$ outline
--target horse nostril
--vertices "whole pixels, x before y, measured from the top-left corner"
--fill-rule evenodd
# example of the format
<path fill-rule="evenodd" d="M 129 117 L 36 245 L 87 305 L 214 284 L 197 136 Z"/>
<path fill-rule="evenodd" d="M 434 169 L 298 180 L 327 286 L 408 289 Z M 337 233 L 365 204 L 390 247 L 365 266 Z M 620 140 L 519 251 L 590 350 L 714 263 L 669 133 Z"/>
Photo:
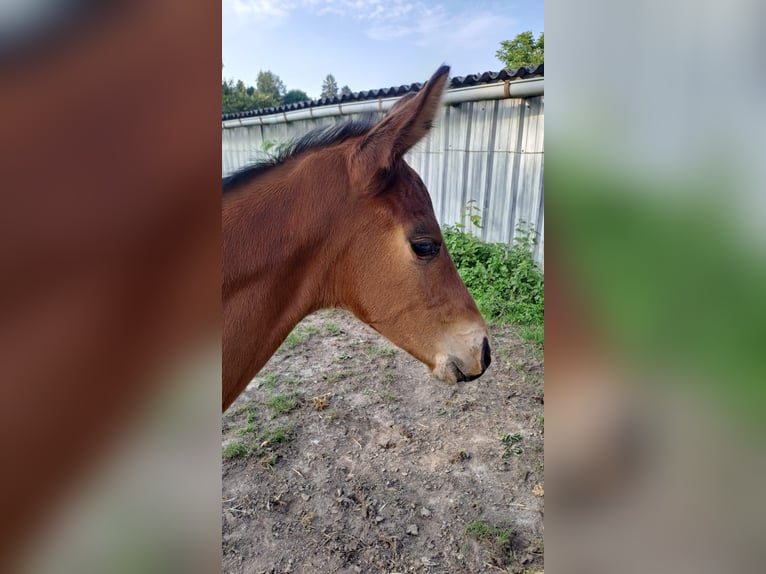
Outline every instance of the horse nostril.
<path fill-rule="evenodd" d="M 481 363 L 482 367 L 482 372 L 486 370 L 490 366 L 491 362 L 491 353 L 488 341 L 486 337 L 483 339 Z"/>

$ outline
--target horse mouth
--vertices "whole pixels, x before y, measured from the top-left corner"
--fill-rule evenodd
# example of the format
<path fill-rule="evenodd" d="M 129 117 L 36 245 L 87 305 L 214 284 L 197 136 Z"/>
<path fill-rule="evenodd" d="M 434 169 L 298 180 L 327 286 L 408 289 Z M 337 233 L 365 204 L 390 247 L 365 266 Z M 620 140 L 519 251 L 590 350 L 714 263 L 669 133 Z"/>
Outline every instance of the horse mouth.
<path fill-rule="evenodd" d="M 452 359 L 449 363 L 450 370 L 455 378 L 456 382 L 466 382 L 474 380 L 481 376 L 484 372 L 480 373 L 471 375 L 466 375 L 460 368 L 458 365 L 463 363 L 456 359 Z"/>

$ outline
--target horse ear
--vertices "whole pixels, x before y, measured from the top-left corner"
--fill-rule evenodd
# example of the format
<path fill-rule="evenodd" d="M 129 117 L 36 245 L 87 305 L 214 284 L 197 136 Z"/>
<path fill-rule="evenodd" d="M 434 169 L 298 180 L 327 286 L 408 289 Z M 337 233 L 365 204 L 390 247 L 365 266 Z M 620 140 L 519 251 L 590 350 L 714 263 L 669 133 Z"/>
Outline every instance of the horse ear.
<path fill-rule="evenodd" d="M 439 107 L 442 94 L 447 81 L 450 68 L 446 65 L 440 67 L 417 94 L 406 95 L 394 105 L 386 117 L 373 128 L 358 144 L 354 154 L 357 161 L 363 162 L 364 166 L 377 172 L 390 167 L 398 160 L 430 130 Z"/>

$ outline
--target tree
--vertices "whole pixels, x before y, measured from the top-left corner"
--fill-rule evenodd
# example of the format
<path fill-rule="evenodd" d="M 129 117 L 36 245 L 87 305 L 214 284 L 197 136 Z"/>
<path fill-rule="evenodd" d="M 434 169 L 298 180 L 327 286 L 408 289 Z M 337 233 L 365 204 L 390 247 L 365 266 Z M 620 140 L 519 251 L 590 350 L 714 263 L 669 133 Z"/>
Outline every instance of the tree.
<path fill-rule="evenodd" d="M 256 81 L 256 91 L 263 101 L 268 102 L 265 107 L 271 107 L 279 105 L 286 91 L 285 85 L 278 76 L 270 71 L 259 71 Z"/>
<path fill-rule="evenodd" d="M 506 69 L 516 69 L 523 66 L 535 66 L 544 63 L 544 34 L 543 32 L 536 41 L 531 31 L 526 31 L 519 34 L 511 41 L 501 41 L 501 47 L 496 53 L 497 59 L 501 61 Z"/>
<path fill-rule="evenodd" d="M 319 98 L 332 98 L 338 96 L 338 86 L 336 80 L 332 74 L 328 74 L 325 79 L 322 85 L 322 90 Z"/>
<path fill-rule="evenodd" d="M 309 96 L 302 90 L 295 89 L 289 91 L 283 96 L 282 100 L 282 104 L 286 105 L 304 101 L 310 100 Z"/>
<path fill-rule="evenodd" d="M 346 85 L 344 85 L 340 90 L 340 94 L 341 96 L 346 95 L 351 95 L 352 93 L 351 89 Z"/>
<path fill-rule="evenodd" d="M 223 113 L 229 113 L 243 111 L 251 107 L 251 98 L 247 93 L 247 89 L 242 81 L 237 81 L 235 85 L 234 80 L 222 81 L 222 109 Z"/>

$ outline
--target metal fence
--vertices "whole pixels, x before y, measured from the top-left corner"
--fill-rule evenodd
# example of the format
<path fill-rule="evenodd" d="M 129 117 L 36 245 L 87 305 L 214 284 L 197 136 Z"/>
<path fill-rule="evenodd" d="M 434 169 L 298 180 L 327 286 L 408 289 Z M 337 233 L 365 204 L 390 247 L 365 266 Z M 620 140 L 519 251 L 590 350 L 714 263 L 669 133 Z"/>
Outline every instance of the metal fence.
<path fill-rule="evenodd" d="M 542 268 L 544 256 L 544 95 L 534 97 L 494 99 L 461 102 L 443 106 L 429 135 L 406 155 L 406 160 L 419 174 L 430 192 L 437 218 L 442 225 L 465 222 L 469 230 L 485 241 L 511 244 L 524 226 L 534 233 L 537 241 L 534 251 L 535 260 Z M 264 142 L 286 142 L 314 128 L 358 118 L 360 114 L 351 114 L 246 125 L 231 125 L 235 122 L 224 122 L 222 138 L 222 162 L 223 176 L 231 173 L 253 161 L 265 157 Z M 474 228 L 464 216 L 465 206 L 472 200 L 481 218 L 482 228 Z"/>

